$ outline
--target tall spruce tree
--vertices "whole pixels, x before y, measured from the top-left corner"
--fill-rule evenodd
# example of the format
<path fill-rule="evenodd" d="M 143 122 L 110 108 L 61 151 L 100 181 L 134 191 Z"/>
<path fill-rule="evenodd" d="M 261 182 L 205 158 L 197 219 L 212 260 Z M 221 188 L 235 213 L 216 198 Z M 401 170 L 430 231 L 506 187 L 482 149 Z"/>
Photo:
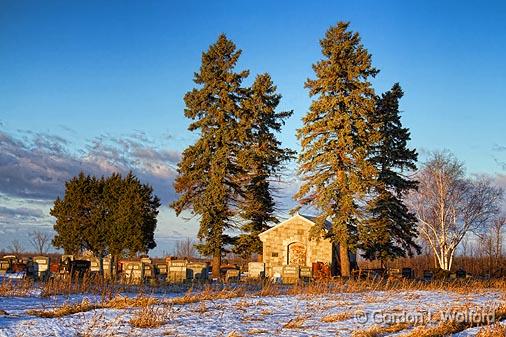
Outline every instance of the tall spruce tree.
<path fill-rule="evenodd" d="M 212 256 L 212 277 L 219 277 L 222 254 L 226 246 L 232 242 L 231 238 L 226 234 L 226 230 L 234 226 L 234 218 L 237 214 L 236 206 L 241 194 L 238 177 L 242 175 L 237 159 L 240 139 L 242 135 L 239 125 L 241 114 L 241 102 L 246 92 L 241 86 L 243 79 L 249 75 L 248 71 L 235 72 L 234 69 L 241 54 L 232 41 L 222 34 L 218 39 L 202 56 L 202 63 L 199 71 L 194 76 L 194 81 L 199 87 L 188 92 L 184 98 L 186 106 L 185 116 L 193 120 L 188 129 L 199 133 L 197 141 L 183 152 L 178 168 L 179 175 L 174 182 L 175 189 L 180 198 L 171 204 L 178 216 L 183 210 L 188 209 L 200 218 L 200 228 L 197 236 L 201 242 L 197 247 L 203 255 Z"/>
<path fill-rule="evenodd" d="M 386 260 L 411 255 L 415 252 L 420 252 L 420 248 L 414 241 L 417 235 L 417 220 L 415 214 L 409 211 L 403 201 L 404 195 L 417 188 L 417 182 L 405 174 L 416 170 L 417 153 L 415 149 L 409 149 L 410 131 L 402 126 L 399 109 L 399 101 L 404 94 L 400 86 L 397 82 L 391 89 L 378 98 L 374 118 L 380 138 L 370 152 L 370 162 L 377 168 L 377 180 L 372 192 L 373 197 L 367 201 L 368 218 L 359 225 L 360 248 L 363 252 L 363 257 L 370 259 L 380 259 L 382 263 Z"/>
<path fill-rule="evenodd" d="M 354 248 L 357 242 L 357 225 L 364 217 L 362 202 L 374 182 L 375 168 L 367 159 L 370 147 L 376 142 L 376 127 L 371 123 L 375 110 L 375 94 L 369 79 L 379 73 L 371 64 L 371 56 L 362 44 L 359 35 L 348 30 L 349 23 L 340 22 L 335 26 L 331 27 L 320 42 L 323 59 L 312 66 L 317 78 L 307 80 L 305 85 L 314 99 L 307 114 L 303 119 L 304 126 L 296 132 L 303 148 L 299 158 L 302 185 L 295 196 L 301 205 L 308 205 L 319 210 L 321 214 L 316 218 L 316 227 L 314 233 L 323 231 L 326 218 L 333 224 L 328 234 L 332 241 L 339 244 L 341 276 L 350 276 L 349 248 Z"/>
<path fill-rule="evenodd" d="M 257 76 L 242 104 L 243 109 L 240 121 L 240 128 L 244 133 L 242 137 L 238 161 L 244 173 L 241 185 L 244 190 L 239 206 L 240 210 L 240 215 L 244 222 L 240 229 L 244 232 L 237 239 L 235 243 L 234 252 L 240 254 L 243 258 L 247 258 L 254 254 L 261 254 L 263 245 L 259 239 L 258 234 L 270 228 L 270 224 L 279 222 L 274 215 L 275 207 L 273 196 L 273 189 L 269 180 L 282 169 L 283 163 L 293 157 L 294 151 L 281 147 L 281 143 L 276 137 L 275 132 L 280 132 L 286 118 L 290 117 L 294 111 L 275 112 L 282 96 L 276 93 L 276 89 L 269 74 L 262 74 Z"/>

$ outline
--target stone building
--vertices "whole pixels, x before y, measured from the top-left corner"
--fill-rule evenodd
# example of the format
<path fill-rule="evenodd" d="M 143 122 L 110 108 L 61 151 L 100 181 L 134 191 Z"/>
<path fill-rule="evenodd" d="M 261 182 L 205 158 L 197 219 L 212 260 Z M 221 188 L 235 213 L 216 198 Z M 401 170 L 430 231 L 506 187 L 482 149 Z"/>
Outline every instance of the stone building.
<path fill-rule="evenodd" d="M 310 231 L 313 225 L 315 225 L 314 218 L 296 213 L 294 216 L 259 234 L 259 237 L 263 244 L 263 261 L 265 264 L 265 270 L 266 276 L 273 277 L 273 270 L 283 266 L 288 266 L 311 267 L 314 262 L 321 262 L 330 266 L 332 274 L 336 275 L 339 269 L 339 256 L 338 245 L 332 243 L 329 239 L 323 238 L 310 238 Z M 355 256 L 350 253 L 352 265 L 356 260 Z"/>

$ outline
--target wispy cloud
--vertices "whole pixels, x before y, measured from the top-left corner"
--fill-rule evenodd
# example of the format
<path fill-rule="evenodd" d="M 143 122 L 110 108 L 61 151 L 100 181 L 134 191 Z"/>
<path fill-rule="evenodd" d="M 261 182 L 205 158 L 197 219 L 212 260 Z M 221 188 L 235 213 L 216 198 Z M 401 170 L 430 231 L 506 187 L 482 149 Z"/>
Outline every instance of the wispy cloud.
<path fill-rule="evenodd" d="M 506 146 L 497 144 L 494 144 L 493 149 L 494 152 L 499 154 L 500 156 L 502 153 L 503 157 L 499 158 L 498 157 L 494 155 L 494 161 L 504 170 L 506 170 L 506 156 L 504 155 L 506 152 Z"/>
<path fill-rule="evenodd" d="M 13 197 L 52 200 L 63 193 L 65 181 L 76 175 L 81 171 L 98 176 L 110 174 L 114 172 L 126 173 L 131 170 L 142 180 L 152 185 L 164 203 L 174 198 L 172 183 L 176 173 L 175 167 L 179 158 L 179 152 L 162 148 L 150 141 L 146 135 L 140 132 L 122 137 L 115 137 L 103 135 L 90 140 L 83 150 L 72 152 L 69 148 L 70 141 L 58 135 L 30 132 L 25 131 L 18 137 L 0 130 L 0 193 Z"/>
<path fill-rule="evenodd" d="M 140 180 L 153 186 L 156 195 L 160 197 L 163 204 L 157 234 L 166 241 L 171 242 L 185 236 L 193 236 L 196 230 L 195 223 L 187 228 L 181 219 L 175 219 L 173 212 L 166 205 L 176 197 L 172 185 L 177 172 L 176 167 L 180 157 L 180 153 L 152 140 L 142 131 L 120 136 L 102 135 L 89 140 L 81 149 L 75 149 L 71 141 L 61 135 L 19 130 L 15 134 L 0 130 L 0 232 L 4 244 L 0 244 L 4 249 L 10 240 L 19 239 L 27 244 L 28 234 L 36 228 L 42 228 L 51 231 L 51 226 L 54 220 L 49 214 L 49 210 L 55 197 L 63 195 L 65 182 L 82 171 L 96 176 L 109 175 L 115 172 L 125 174 L 131 170 L 138 176 Z M 167 235 L 174 227 L 180 228 L 184 232 Z M 66 130 L 69 134 L 73 130 Z"/>

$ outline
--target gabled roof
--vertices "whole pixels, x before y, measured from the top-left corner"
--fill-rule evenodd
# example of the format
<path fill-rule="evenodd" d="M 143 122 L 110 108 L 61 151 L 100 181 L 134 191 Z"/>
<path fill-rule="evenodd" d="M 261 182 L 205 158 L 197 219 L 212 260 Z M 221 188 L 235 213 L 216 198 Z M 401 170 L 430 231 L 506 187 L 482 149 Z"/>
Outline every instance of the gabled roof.
<path fill-rule="evenodd" d="M 316 216 L 303 215 L 296 212 L 293 216 L 277 224 L 271 228 L 259 234 L 260 237 L 275 229 L 280 227 L 284 225 L 288 222 L 293 220 L 294 218 L 298 218 L 304 221 L 310 225 L 312 226 L 315 225 Z M 327 220 L 325 220 L 325 227 L 328 231 L 330 229 L 331 223 Z"/>

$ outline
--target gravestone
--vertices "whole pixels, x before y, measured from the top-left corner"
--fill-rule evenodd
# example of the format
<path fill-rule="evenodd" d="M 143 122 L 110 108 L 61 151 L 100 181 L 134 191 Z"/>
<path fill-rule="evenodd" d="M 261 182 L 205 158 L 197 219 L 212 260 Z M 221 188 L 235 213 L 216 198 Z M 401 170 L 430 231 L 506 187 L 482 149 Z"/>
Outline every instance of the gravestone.
<path fill-rule="evenodd" d="M 133 284 L 141 284 L 143 281 L 143 272 L 144 270 L 142 262 L 138 261 L 126 261 L 128 262 L 124 262 L 123 269 L 124 280 L 126 283 Z"/>
<path fill-rule="evenodd" d="M 46 280 L 49 278 L 50 274 L 49 268 L 50 264 L 50 258 L 46 256 L 37 256 L 33 258 L 34 263 L 37 277 L 40 280 Z"/>
<path fill-rule="evenodd" d="M 228 283 L 238 283 L 240 279 L 240 270 L 238 269 L 229 269 L 226 271 L 225 278 L 225 282 Z"/>
<path fill-rule="evenodd" d="M 116 273 L 116 267 L 113 259 L 111 256 L 107 256 L 103 258 L 103 272 L 104 278 L 109 279 L 111 279 L 115 277 Z"/>
<path fill-rule="evenodd" d="M 260 279 L 265 277 L 265 263 L 261 262 L 249 262 L 248 265 L 248 277 L 254 279 Z"/>
<path fill-rule="evenodd" d="M 311 267 L 301 266 L 300 269 L 300 278 L 305 282 L 309 282 L 312 278 L 312 269 Z"/>
<path fill-rule="evenodd" d="M 407 268 L 402 268 L 402 277 L 406 279 L 414 279 L 415 277 L 414 270 L 411 268 L 409 268 L 405 267 Z"/>
<path fill-rule="evenodd" d="M 425 270 L 423 273 L 423 279 L 426 281 L 432 281 L 434 276 L 433 272 L 428 270 Z"/>
<path fill-rule="evenodd" d="M 467 275 L 467 272 L 466 271 L 462 269 L 458 269 L 456 272 L 456 278 L 459 279 L 465 279 Z"/>
<path fill-rule="evenodd" d="M 167 282 L 172 283 L 180 283 L 184 282 L 187 278 L 187 269 L 186 267 L 188 263 L 186 260 L 171 260 L 167 259 L 166 261 L 167 265 Z"/>
<path fill-rule="evenodd" d="M 187 263 L 186 269 L 187 275 L 187 279 L 194 280 L 206 280 L 208 277 L 208 269 L 206 264 L 197 262 Z"/>
<path fill-rule="evenodd" d="M 282 271 L 282 276 L 281 276 L 283 284 L 295 284 L 298 282 L 299 278 L 299 267 L 297 266 L 283 266 Z"/>

